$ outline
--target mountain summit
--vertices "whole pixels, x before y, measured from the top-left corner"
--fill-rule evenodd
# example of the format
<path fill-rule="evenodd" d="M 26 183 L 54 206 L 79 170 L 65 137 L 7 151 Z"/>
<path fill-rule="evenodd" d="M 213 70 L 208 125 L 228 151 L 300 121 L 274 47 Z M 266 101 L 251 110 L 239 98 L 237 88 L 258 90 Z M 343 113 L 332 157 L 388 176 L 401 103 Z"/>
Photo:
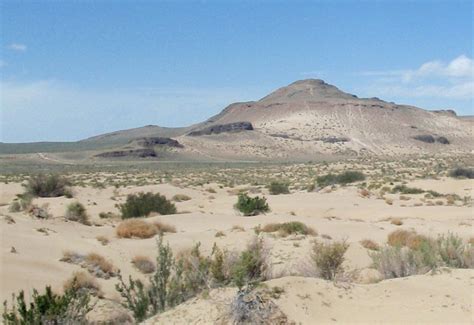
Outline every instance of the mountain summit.
<path fill-rule="evenodd" d="M 327 83 L 320 79 L 306 79 L 294 82 L 287 86 L 278 89 L 260 100 L 260 102 L 280 102 L 299 101 L 312 100 L 335 99 L 350 99 L 357 98 L 355 95 L 349 94 L 342 91 L 336 87 Z"/>

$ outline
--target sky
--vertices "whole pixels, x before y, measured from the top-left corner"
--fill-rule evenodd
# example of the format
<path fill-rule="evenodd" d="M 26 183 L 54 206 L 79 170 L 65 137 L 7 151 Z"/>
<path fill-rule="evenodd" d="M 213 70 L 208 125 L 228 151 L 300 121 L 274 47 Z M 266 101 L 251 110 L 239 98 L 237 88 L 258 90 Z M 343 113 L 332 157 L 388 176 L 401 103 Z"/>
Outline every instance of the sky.
<path fill-rule="evenodd" d="M 0 142 L 73 141 L 108 132 L 151 124 L 170 127 L 190 125 L 204 120 L 236 101 L 257 100 L 278 88 L 300 79 L 319 78 L 359 97 L 378 97 L 385 100 L 430 109 L 453 109 L 460 115 L 474 114 L 473 1 L 200 1 L 10 1 L 0 0 L 0 123 Z"/>

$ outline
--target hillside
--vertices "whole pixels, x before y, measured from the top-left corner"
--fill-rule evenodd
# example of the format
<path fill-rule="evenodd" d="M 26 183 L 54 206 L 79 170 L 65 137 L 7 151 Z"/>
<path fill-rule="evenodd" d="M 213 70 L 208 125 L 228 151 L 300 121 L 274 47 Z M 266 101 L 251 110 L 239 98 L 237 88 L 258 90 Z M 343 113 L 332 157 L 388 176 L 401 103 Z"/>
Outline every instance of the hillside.
<path fill-rule="evenodd" d="M 76 142 L 58 143 L 0 144 L 0 154 L 19 153 L 86 151 L 84 157 L 107 159 L 128 157 L 132 158 L 194 160 L 302 160 L 333 156 L 379 155 L 386 156 L 420 154 L 462 154 L 474 151 L 472 128 L 472 118 L 459 118 L 453 110 L 430 111 L 407 105 L 400 105 L 375 98 L 359 98 L 319 79 L 299 80 L 277 90 L 257 101 L 234 103 L 225 108 L 222 112 L 201 123 L 187 127 L 167 128 L 154 125 L 108 133 Z M 177 140 L 180 146 L 168 147 L 159 143 Z M 139 143 L 159 144 L 145 147 Z M 158 154 L 153 154 L 153 150 L 159 150 Z"/>

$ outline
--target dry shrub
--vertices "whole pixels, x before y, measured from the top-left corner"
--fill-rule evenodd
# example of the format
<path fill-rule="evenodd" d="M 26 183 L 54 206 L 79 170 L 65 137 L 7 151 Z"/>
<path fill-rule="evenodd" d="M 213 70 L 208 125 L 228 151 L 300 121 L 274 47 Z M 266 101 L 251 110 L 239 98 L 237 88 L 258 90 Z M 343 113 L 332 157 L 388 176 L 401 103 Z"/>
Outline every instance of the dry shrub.
<path fill-rule="evenodd" d="M 176 202 L 180 202 L 187 201 L 193 199 L 189 196 L 184 194 L 177 194 L 172 197 L 172 200 Z"/>
<path fill-rule="evenodd" d="M 364 239 L 360 241 L 360 244 L 365 248 L 371 250 L 375 250 L 375 251 L 380 249 L 380 246 L 375 242 L 369 239 Z"/>
<path fill-rule="evenodd" d="M 344 255 L 349 247 L 345 240 L 329 243 L 323 243 L 316 241 L 314 243 L 311 256 L 313 262 L 316 268 L 317 274 L 321 277 L 325 279 L 330 280 L 334 279 L 342 270 L 342 264 L 344 261 Z"/>
<path fill-rule="evenodd" d="M 389 198 L 386 198 L 385 201 L 385 203 L 389 205 L 393 205 L 393 200 Z"/>
<path fill-rule="evenodd" d="M 368 197 L 370 196 L 370 192 L 366 189 L 361 189 L 359 192 L 360 196 L 364 198 Z"/>
<path fill-rule="evenodd" d="M 426 241 L 431 240 L 428 237 L 418 234 L 414 231 L 400 230 L 392 231 L 388 236 L 387 243 L 391 246 L 398 246 L 400 247 L 405 246 L 411 249 L 419 249 L 422 243 Z"/>
<path fill-rule="evenodd" d="M 474 245 L 474 237 L 470 237 L 468 241 L 468 242 L 470 245 Z"/>
<path fill-rule="evenodd" d="M 96 253 L 89 253 L 89 254 L 85 256 L 84 261 L 86 263 L 90 271 L 90 268 L 97 269 L 97 270 L 102 272 L 107 275 L 111 276 L 115 275 L 116 272 L 115 268 L 111 262 L 107 260 L 102 256 Z"/>
<path fill-rule="evenodd" d="M 273 223 L 267 224 L 259 231 L 264 232 L 270 233 L 277 232 L 282 237 L 286 237 L 292 234 L 310 235 L 313 236 L 317 235 L 317 232 L 312 228 L 300 222 L 294 221 L 293 222 L 279 223 Z"/>
<path fill-rule="evenodd" d="M 217 236 L 217 238 L 226 236 L 224 232 L 222 231 L 217 231 L 215 235 L 216 238 Z"/>
<path fill-rule="evenodd" d="M 172 225 L 167 224 L 157 221 L 152 224 L 158 229 L 156 230 L 160 233 L 176 233 L 176 228 Z"/>
<path fill-rule="evenodd" d="M 391 218 L 390 221 L 391 219 L 391 224 L 398 226 L 399 226 L 403 225 L 403 221 L 399 218 Z"/>
<path fill-rule="evenodd" d="M 154 236 L 159 232 L 157 227 L 153 224 L 152 224 L 140 219 L 130 219 L 123 222 L 119 224 L 117 228 L 116 233 L 119 238 L 139 238 L 143 239 L 150 238 Z"/>
<path fill-rule="evenodd" d="M 132 260 L 132 264 L 141 272 L 145 274 L 153 273 L 154 272 L 156 268 L 154 262 L 149 258 L 145 256 L 140 255 L 136 255 Z"/>
<path fill-rule="evenodd" d="M 82 203 L 78 202 L 73 202 L 68 205 L 66 210 L 65 217 L 67 220 L 81 223 L 85 225 L 90 225 L 89 218 L 87 214 L 86 209 Z"/>
<path fill-rule="evenodd" d="M 102 293 L 100 286 L 96 279 L 89 274 L 83 271 L 77 271 L 73 273 L 72 277 L 65 281 L 64 286 L 63 284 L 64 291 L 72 290 L 79 291 L 84 291 L 89 294 L 101 297 Z"/>
<path fill-rule="evenodd" d="M 239 225 L 235 225 L 233 226 L 232 226 L 231 230 L 234 231 L 242 231 L 242 232 L 246 230 L 241 226 Z"/>
<path fill-rule="evenodd" d="M 96 239 L 104 246 L 105 246 L 109 243 L 109 239 L 107 237 L 100 235 L 101 236 L 97 236 Z"/>

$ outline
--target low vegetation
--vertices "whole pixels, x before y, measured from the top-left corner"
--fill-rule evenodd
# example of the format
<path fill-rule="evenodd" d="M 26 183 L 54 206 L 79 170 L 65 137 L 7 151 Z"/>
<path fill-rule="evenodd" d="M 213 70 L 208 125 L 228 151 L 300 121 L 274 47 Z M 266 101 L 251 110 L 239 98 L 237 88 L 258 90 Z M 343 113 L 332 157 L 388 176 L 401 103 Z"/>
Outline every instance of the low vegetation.
<path fill-rule="evenodd" d="M 141 219 L 132 219 L 130 220 L 126 220 L 120 223 L 117 228 L 116 233 L 119 238 L 138 238 L 145 239 L 150 238 L 158 234 L 169 233 L 175 233 L 177 229 L 173 226 L 160 222 L 156 222 L 152 223 Z"/>
<path fill-rule="evenodd" d="M 154 263 L 150 258 L 146 256 L 138 255 L 139 256 L 135 256 L 132 260 L 132 264 L 141 272 L 145 274 L 149 274 L 154 272 L 156 268 Z"/>
<path fill-rule="evenodd" d="M 63 286 L 65 292 L 71 291 L 76 291 L 95 296 L 102 296 L 102 292 L 99 284 L 95 278 L 88 273 L 81 271 L 77 271 L 73 273 L 72 277 L 67 280 L 66 281 Z"/>
<path fill-rule="evenodd" d="M 474 246 L 469 243 L 464 243 L 461 238 L 453 234 L 444 235 L 440 236 L 436 239 L 418 234 L 412 231 L 397 230 L 388 235 L 388 245 L 382 248 L 377 252 L 370 254 L 375 266 L 385 278 L 391 278 L 402 277 L 424 273 L 442 266 L 458 268 L 474 268 Z"/>
<path fill-rule="evenodd" d="M 323 187 L 338 184 L 346 185 L 347 184 L 359 181 L 363 181 L 365 179 L 365 175 L 361 172 L 357 171 L 345 171 L 345 172 L 338 174 L 329 174 L 322 176 L 317 177 L 317 182 L 319 186 Z"/>
<path fill-rule="evenodd" d="M 277 223 L 273 223 L 267 224 L 260 229 L 261 232 L 265 232 L 270 233 L 278 232 L 278 235 L 282 237 L 286 237 L 290 235 L 309 235 L 314 236 L 318 233 L 314 229 L 308 226 L 301 222 L 293 221 L 294 222 Z"/>
<path fill-rule="evenodd" d="M 422 189 L 418 188 L 408 187 L 405 185 L 397 185 L 393 187 L 391 191 L 392 193 L 411 194 L 420 194 L 426 192 Z"/>
<path fill-rule="evenodd" d="M 272 181 L 268 187 L 269 188 L 269 192 L 271 195 L 288 194 L 290 193 L 289 188 L 289 184 L 284 182 L 283 182 L 274 181 L 273 183 Z"/>
<path fill-rule="evenodd" d="M 70 221 L 73 221 L 81 223 L 85 225 L 90 225 L 89 218 L 86 212 L 86 207 L 85 209 L 84 205 L 79 202 L 73 202 L 68 205 L 66 209 L 65 218 Z"/>
<path fill-rule="evenodd" d="M 474 179 L 474 168 L 470 168 L 458 167 L 450 171 L 449 176 L 456 178 L 461 178 Z"/>
<path fill-rule="evenodd" d="M 328 242 L 321 242 L 315 241 L 313 245 L 311 257 L 314 265 L 316 269 L 317 275 L 322 278 L 328 280 L 333 280 L 342 270 L 342 264 L 344 261 L 344 255 L 349 247 L 350 246 L 343 239 L 342 241 Z"/>
<path fill-rule="evenodd" d="M 376 251 L 380 249 L 380 248 L 379 244 L 378 244 L 372 240 L 368 239 L 364 239 L 360 241 L 361 246 L 369 250 L 373 250 Z"/>
<path fill-rule="evenodd" d="M 128 195 L 125 203 L 119 205 L 118 207 L 122 215 L 122 219 L 134 218 L 148 216 L 152 212 L 158 213 L 162 215 L 175 214 L 177 210 L 174 204 L 163 196 L 158 193 L 153 193 L 149 192 L 145 193 L 141 192 L 142 193 Z"/>
<path fill-rule="evenodd" d="M 192 199 L 190 196 L 183 194 L 177 194 L 172 197 L 172 201 L 179 202 L 188 201 Z"/>
<path fill-rule="evenodd" d="M 268 212 L 270 209 L 266 201 L 266 198 L 257 196 L 255 197 L 251 197 L 244 193 L 238 195 L 238 200 L 235 206 L 235 208 L 241 212 L 245 216 L 254 216 L 263 213 Z"/>
<path fill-rule="evenodd" d="M 57 197 L 61 196 L 72 197 L 72 193 L 69 188 L 70 182 L 65 178 L 61 176 L 57 175 L 48 175 L 41 174 L 34 176 L 30 177 L 25 186 L 25 192 L 30 195 L 36 197 Z"/>
<path fill-rule="evenodd" d="M 139 279 L 129 278 L 127 283 L 119 274 L 119 282 L 116 286 L 117 290 L 124 299 L 124 306 L 132 311 L 135 320 L 139 322 L 179 304 L 211 288 L 224 285 L 235 284 L 240 288 L 246 285 L 255 284 L 264 279 L 268 265 L 263 243 L 259 240 L 252 242 L 249 247 L 237 256 L 214 246 L 211 256 L 203 256 L 200 251 L 200 244 L 195 245 L 192 249 L 179 253 L 174 257 L 169 245 L 164 243 L 161 235 L 157 242 L 157 255 L 155 268 L 149 279 L 149 283 L 145 283 Z"/>
<path fill-rule="evenodd" d="M 101 278 L 108 279 L 117 275 L 117 270 L 113 264 L 108 260 L 102 256 L 96 253 L 91 253 L 84 255 L 75 252 L 69 251 L 65 251 L 60 261 L 68 263 L 79 265 L 83 268 L 87 269 L 90 273 L 97 277 Z"/>
<path fill-rule="evenodd" d="M 78 286 L 73 284 L 66 289 L 64 294 L 57 294 L 52 291 L 51 287 L 46 287 L 44 293 L 40 294 L 35 288 L 30 298 L 26 298 L 24 291 L 20 291 L 18 295 L 13 296 L 11 309 L 5 300 L 2 316 L 3 324 L 7 325 L 30 324 L 78 324 L 85 323 L 85 316 L 91 309 L 89 295 L 82 290 L 78 290 Z"/>

